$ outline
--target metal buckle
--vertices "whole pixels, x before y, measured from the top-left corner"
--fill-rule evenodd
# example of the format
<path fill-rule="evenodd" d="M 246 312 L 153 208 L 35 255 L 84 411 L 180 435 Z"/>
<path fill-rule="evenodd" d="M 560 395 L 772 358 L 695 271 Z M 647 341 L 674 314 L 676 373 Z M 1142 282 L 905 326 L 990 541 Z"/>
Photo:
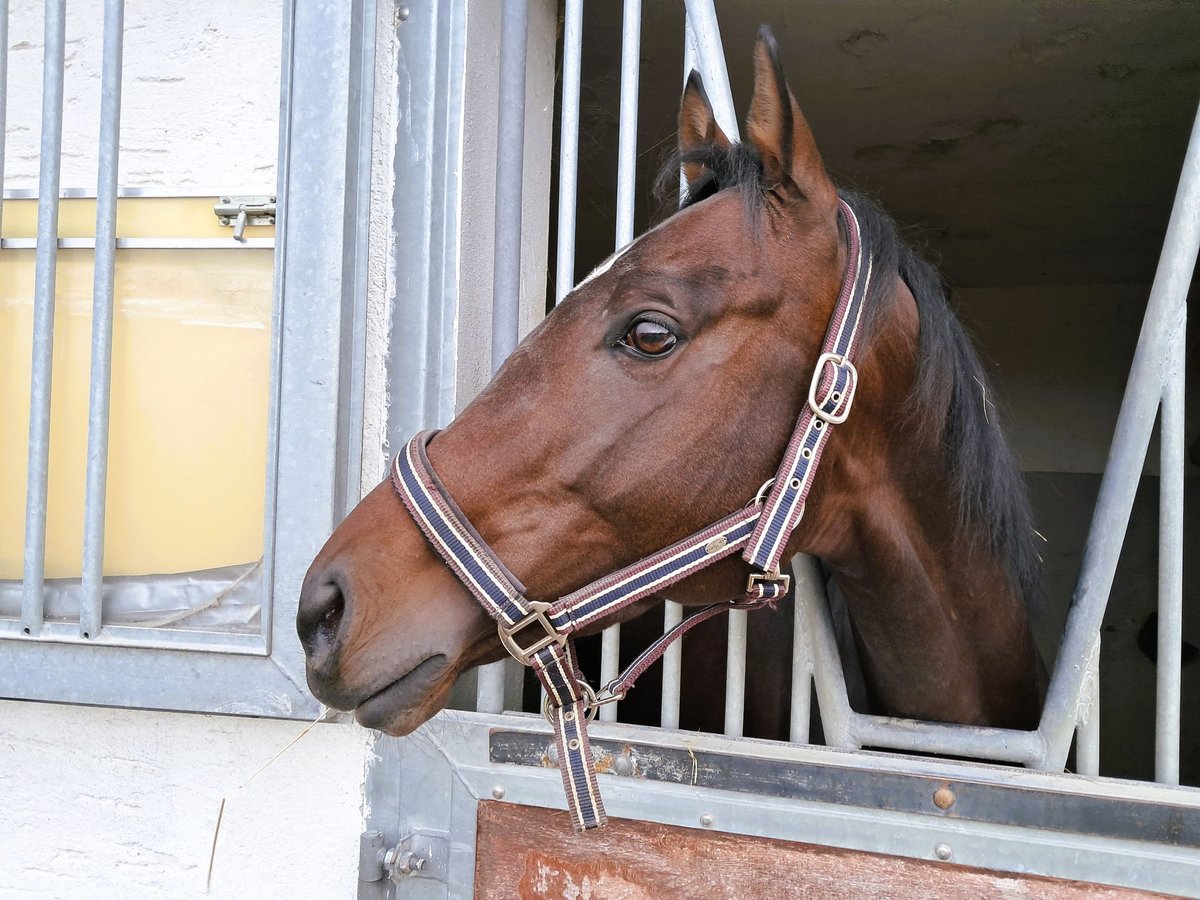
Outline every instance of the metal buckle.
<path fill-rule="evenodd" d="M 523 618 L 511 626 L 507 626 L 502 623 L 498 623 L 498 631 L 501 642 L 505 648 L 513 657 L 526 666 L 533 666 L 532 658 L 540 651 L 553 645 L 564 646 L 567 640 L 567 635 L 559 634 L 546 615 L 552 604 L 539 601 L 528 601 L 530 612 Z M 525 647 L 521 646 L 516 639 L 517 634 L 534 623 L 539 624 L 544 632 L 544 636 Z"/>
<path fill-rule="evenodd" d="M 789 590 L 792 576 L 783 574 L 779 572 L 752 572 L 749 576 L 747 583 L 746 593 L 749 595 L 753 593 L 761 582 L 781 585 L 784 595 Z"/>
<path fill-rule="evenodd" d="M 585 681 L 579 679 L 576 683 L 583 697 L 585 712 L 585 722 L 590 723 L 595 719 L 600 706 L 621 698 L 614 697 L 598 700 L 596 691 Z M 543 715 L 552 726 L 556 724 L 553 714 L 554 707 L 551 706 L 549 692 L 543 697 L 542 709 Z"/>
<path fill-rule="evenodd" d="M 818 359 L 810 385 L 808 399 L 808 405 L 816 417 L 831 425 L 842 424 L 850 414 L 859 375 L 854 365 L 846 357 L 833 353 L 823 353 Z M 831 397 L 826 397 L 819 403 L 816 396 L 824 373 L 826 364 L 831 362 L 837 367 L 847 367 L 850 377 L 844 389 L 844 396 L 837 402 L 846 404 L 841 412 L 826 413 L 821 407 Z"/>

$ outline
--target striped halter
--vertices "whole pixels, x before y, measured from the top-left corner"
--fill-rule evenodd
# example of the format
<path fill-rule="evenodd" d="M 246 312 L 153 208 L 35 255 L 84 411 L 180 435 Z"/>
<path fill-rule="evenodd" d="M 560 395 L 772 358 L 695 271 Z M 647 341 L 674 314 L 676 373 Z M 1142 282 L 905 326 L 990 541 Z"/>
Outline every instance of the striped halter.
<path fill-rule="evenodd" d="M 663 654 L 668 646 L 701 621 L 733 609 L 757 609 L 782 597 L 790 588 L 790 576 L 780 572 L 781 555 L 792 532 L 800 522 L 816 468 L 833 425 L 843 422 L 850 412 L 858 377 L 851 359 L 871 278 L 871 259 L 862 244 L 858 222 L 851 208 L 839 198 L 839 209 L 848 231 L 849 259 L 838 299 L 811 381 L 808 397 L 776 475 L 745 508 L 637 562 L 601 578 L 551 603 L 527 600 L 525 587 L 502 563 L 452 500 L 429 462 L 425 447 L 436 432 L 426 431 L 414 436 L 393 462 L 392 481 L 405 506 L 436 551 L 498 625 L 501 642 L 514 658 L 533 669 L 547 692 L 544 713 L 553 726 L 568 805 L 576 830 L 588 830 L 606 823 L 586 727 L 600 705 L 622 699 L 638 677 Z M 572 635 L 738 551 L 752 567 L 744 596 L 705 607 L 656 640 L 624 672 L 597 692 L 584 680 L 578 668 Z"/>

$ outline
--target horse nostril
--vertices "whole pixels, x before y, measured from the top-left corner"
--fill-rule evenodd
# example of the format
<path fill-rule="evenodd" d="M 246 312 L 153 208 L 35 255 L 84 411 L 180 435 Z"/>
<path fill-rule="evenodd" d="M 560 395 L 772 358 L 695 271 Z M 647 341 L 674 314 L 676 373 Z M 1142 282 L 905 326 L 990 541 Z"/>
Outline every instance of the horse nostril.
<path fill-rule="evenodd" d="M 346 603 L 344 594 L 335 580 L 329 579 L 302 591 L 297 620 L 297 630 L 305 651 L 312 657 L 327 655 L 335 647 L 345 612 Z"/>

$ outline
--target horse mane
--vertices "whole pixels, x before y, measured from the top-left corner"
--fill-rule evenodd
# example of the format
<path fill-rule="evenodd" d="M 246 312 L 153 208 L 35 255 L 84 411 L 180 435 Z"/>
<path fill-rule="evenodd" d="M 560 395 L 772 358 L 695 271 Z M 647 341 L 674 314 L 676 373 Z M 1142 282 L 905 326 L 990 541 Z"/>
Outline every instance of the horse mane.
<path fill-rule="evenodd" d="M 1043 584 L 1027 485 L 990 398 L 995 396 L 969 334 L 951 308 L 942 276 L 903 241 L 893 220 L 872 198 L 841 188 L 838 195 L 853 209 L 875 261 L 875 271 L 895 275 L 874 279 L 866 304 L 863 339 L 865 345 L 887 312 L 895 287 L 894 276 L 902 280 L 916 300 L 919 320 L 917 376 L 905 405 L 910 411 L 908 423 L 917 438 L 938 447 L 957 502 L 959 522 L 963 529 L 982 538 L 995 557 L 1005 562 L 1011 583 L 1020 591 L 1027 605 L 1034 608 L 1042 600 Z M 713 146 L 675 154 L 665 163 L 654 185 L 658 198 L 678 197 L 680 166 L 685 163 L 701 163 L 706 174 L 667 210 L 669 215 L 727 189 L 741 192 L 748 219 L 762 207 L 761 160 L 752 144 L 738 142 L 727 147 Z"/>

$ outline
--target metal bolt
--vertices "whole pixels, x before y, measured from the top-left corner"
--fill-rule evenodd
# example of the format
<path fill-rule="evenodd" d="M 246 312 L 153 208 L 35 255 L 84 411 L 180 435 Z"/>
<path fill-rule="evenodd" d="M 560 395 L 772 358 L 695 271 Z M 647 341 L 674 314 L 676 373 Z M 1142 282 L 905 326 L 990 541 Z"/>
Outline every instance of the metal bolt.
<path fill-rule="evenodd" d="M 632 758 L 627 754 L 622 753 L 614 757 L 612 767 L 613 772 L 618 775 L 627 776 L 633 774 L 634 766 Z"/>
<path fill-rule="evenodd" d="M 495 800 L 502 800 L 505 796 L 506 792 L 504 787 L 500 785 L 496 785 L 492 790 L 492 795 Z"/>
<path fill-rule="evenodd" d="M 714 817 L 708 813 L 700 815 L 700 824 L 706 828 L 711 828 L 714 823 Z"/>
<path fill-rule="evenodd" d="M 230 225 L 231 221 L 230 217 L 223 216 L 219 218 L 220 224 L 224 226 Z"/>
<path fill-rule="evenodd" d="M 229 197 L 224 196 L 220 198 L 220 202 L 224 204 L 230 203 L 231 202 Z"/>
<path fill-rule="evenodd" d="M 951 859 L 952 855 L 952 851 L 949 845 L 945 843 L 938 843 L 934 849 L 935 856 L 940 860 L 947 861 Z"/>
<path fill-rule="evenodd" d="M 546 756 L 552 764 L 557 765 L 559 761 L 559 751 L 556 743 L 550 743 L 547 747 Z"/>
<path fill-rule="evenodd" d="M 408 5 L 400 5 L 396 10 L 396 18 L 398 22 L 406 22 L 410 15 L 410 11 Z"/>
<path fill-rule="evenodd" d="M 933 803 L 940 809 L 945 810 L 953 806 L 956 800 L 956 796 L 954 792 L 947 787 L 941 787 L 936 790 L 933 796 Z"/>

